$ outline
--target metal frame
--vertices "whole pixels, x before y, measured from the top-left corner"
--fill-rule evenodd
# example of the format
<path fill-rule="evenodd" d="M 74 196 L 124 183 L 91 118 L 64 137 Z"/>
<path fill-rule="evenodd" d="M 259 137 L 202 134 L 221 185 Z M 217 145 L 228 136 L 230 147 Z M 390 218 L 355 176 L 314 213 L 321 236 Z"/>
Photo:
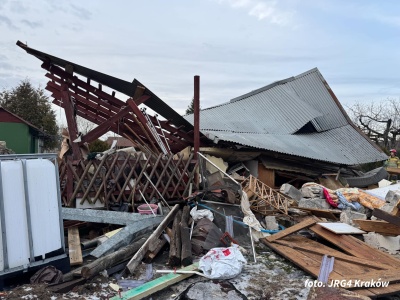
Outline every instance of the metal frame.
<path fill-rule="evenodd" d="M 59 175 L 57 158 L 57 154 L 13 154 L 11 155 L 0 155 L 0 218 L 2 230 L 3 260 L 4 258 L 4 270 L 0 272 L 0 276 L 38 266 L 61 259 L 66 258 L 65 247 L 64 233 L 61 206 L 61 199 Z M 31 219 L 30 212 L 30 206 L 27 181 L 26 162 L 29 159 L 46 159 L 50 160 L 54 163 L 57 188 L 57 196 L 60 226 L 60 232 L 61 248 L 64 253 L 53 257 L 35 261 L 33 244 Z M 23 171 L 24 187 L 28 233 L 30 256 L 30 261 L 28 265 L 20 266 L 9 269 L 7 243 L 7 235 L 4 211 L 4 203 L 3 184 L 1 172 L 2 161 L 8 161 L 11 160 L 18 160 L 22 162 Z"/>

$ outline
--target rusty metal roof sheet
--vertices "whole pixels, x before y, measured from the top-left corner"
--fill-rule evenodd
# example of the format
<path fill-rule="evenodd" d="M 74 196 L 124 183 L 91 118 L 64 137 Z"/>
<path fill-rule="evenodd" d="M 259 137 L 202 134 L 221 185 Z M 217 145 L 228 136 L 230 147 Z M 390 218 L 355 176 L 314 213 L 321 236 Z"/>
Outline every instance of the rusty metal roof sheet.
<path fill-rule="evenodd" d="M 261 149 L 333 163 L 347 165 L 352 165 L 387 159 L 386 155 L 375 146 L 366 136 L 359 132 L 351 122 L 317 67 L 297 76 L 273 83 L 267 86 L 231 100 L 221 105 L 202 110 L 200 117 L 200 127 L 202 132 L 216 143 L 220 140 Z M 184 116 L 189 122 L 193 123 L 193 115 Z"/>

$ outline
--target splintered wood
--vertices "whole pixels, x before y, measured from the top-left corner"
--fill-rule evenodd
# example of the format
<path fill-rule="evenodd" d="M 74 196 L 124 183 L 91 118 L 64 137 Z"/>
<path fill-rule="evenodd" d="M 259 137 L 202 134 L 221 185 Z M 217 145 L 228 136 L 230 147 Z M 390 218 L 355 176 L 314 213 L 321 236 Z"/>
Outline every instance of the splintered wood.
<path fill-rule="evenodd" d="M 81 249 L 79 231 L 78 227 L 70 227 L 72 228 L 68 228 L 68 245 L 69 251 L 70 265 L 72 266 L 79 265 L 83 263 L 82 251 Z"/>
<path fill-rule="evenodd" d="M 308 218 L 301 222 L 278 233 L 261 240 L 266 245 L 317 279 L 319 274 L 323 256 L 328 255 L 335 258 L 333 269 L 329 276 L 328 285 L 333 282 L 346 284 L 337 286 L 350 290 L 362 295 L 374 298 L 380 296 L 388 295 L 400 292 L 400 274 L 398 270 L 400 267 L 400 261 L 390 255 L 371 247 L 360 240 L 350 235 L 342 235 L 336 234 L 316 224 L 319 220 L 315 218 Z M 305 228 L 309 228 L 313 232 L 320 237 L 330 242 L 342 251 L 337 250 L 302 236 L 293 234 Z M 377 286 L 376 282 L 381 282 Z"/>
<path fill-rule="evenodd" d="M 287 215 L 289 203 L 293 200 L 276 191 L 272 188 L 260 181 L 256 178 L 251 175 L 242 183 L 243 190 L 247 193 L 252 210 L 260 213 L 264 215 L 269 215 L 275 212 L 283 213 Z"/>

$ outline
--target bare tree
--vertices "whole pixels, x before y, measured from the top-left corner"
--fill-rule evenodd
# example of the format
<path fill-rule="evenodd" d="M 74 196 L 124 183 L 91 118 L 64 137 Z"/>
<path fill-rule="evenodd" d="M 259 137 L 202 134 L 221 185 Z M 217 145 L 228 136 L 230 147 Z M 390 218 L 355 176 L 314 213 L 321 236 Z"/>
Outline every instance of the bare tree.
<path fill-rule="evenodd" d="M 77 116 L 77 120 L 78 130 L 80 132 L 84 135 L 86 134 L 97 126 L 93 123 L 79 116 Z"/>
<path fill-rule="evenodd" d="M 349 114 L 355 124 L 372 140 L 382 147 L 388 149 L 393 148 L 397 148 L 398 144 L 398 137 L 400 134 L 400 100 L 391 98 L 377 103 L 361 103 L 359 102 L 348 108 Z"/>

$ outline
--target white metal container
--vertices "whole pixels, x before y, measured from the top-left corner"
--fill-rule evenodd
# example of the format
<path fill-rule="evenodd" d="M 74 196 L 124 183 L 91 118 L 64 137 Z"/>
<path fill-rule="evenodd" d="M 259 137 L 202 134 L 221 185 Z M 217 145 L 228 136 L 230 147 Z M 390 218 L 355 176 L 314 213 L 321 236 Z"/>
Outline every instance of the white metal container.
<path fill-rule="evenodd" d="M 35 155 L 0 155 L 0 226 L 1 230 L 0 241 L 0 276 L 18 271 L 25 270 L 62 259 L 66 258 L 63 227 L 61 213 L 60 187 L 56 154 L 39 154 Z"/>

